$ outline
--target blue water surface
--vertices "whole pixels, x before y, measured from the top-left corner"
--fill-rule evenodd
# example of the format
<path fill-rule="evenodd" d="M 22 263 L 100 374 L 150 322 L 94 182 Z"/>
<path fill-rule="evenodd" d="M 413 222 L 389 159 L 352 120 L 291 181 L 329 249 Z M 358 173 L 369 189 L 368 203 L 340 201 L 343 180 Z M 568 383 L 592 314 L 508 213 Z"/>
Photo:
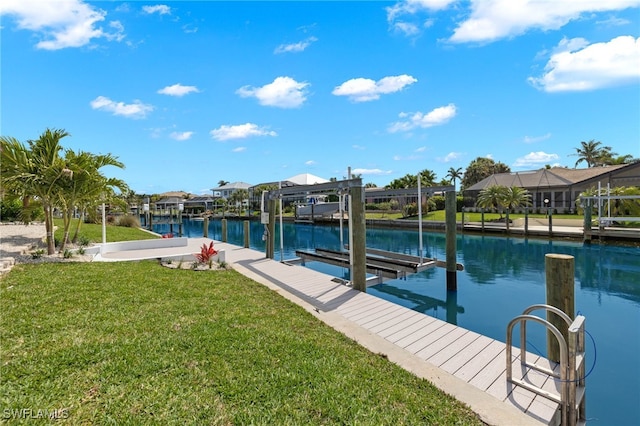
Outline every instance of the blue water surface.
<path fill-rule="evenodd" d="M 587 415 L 589 424 L 606 425 L 640 425 L 640 247 L 597 244 L 587 245 L 577 242 L 468 235 L 457 235 L 457 262 L 464 264 L 464 271 L 457 273 L 458 292 L 446 292 L 445 268 L 433 268 L 400 280 L 389 281 L 366 290 L 371 294 L 504 342 L 507 323 L 530 305 L 545 302 L 545 254 L 550 253 L 566 254 L 575 257 L 575 289 L 576 311 L 586 317 L 587 330 L 593 338 L 595 345 L 587 338 L 587 370 L 592 370 L 587 379 Z M 338 250 L 340 246 L 340 229 L 338 225 L 318 225 L 285 223 L 283 227 L 284 252 L 280 253 L 280 232 L 277 226 L 275 260 L 294 258 L 296 250 L 312 250 L 317 247 Z M 366 246 L 418 256 L 419 235 L 417 230 L 367 228 Z M 445 237 L 443 233 L 423 232 L 423 256 L 445 260 Z M 527 327 L 529 350 L 544 355 L 546 343 L 545 331 L 534 323 Z M 242 245 L 244 241 L 242 220 L 228 220 L 228 243 Z M 250 243 L 251 248 L 264 251 L 263 225 L 252 220 Z M 339 277 L 348 277 L 348 269 L 308 261 L 307 267 Z M 184 221 L 183 236 L 199 237 L 203 235 L 202 222 Z M 213 219 L 209 224 L 209 238 L 221 240 L 221 222 Z M 156 225 L 153 230 L 162 233 L 169 232 L 168 225 Z M 346 225 L 343 231 L 343 243 L 349 243 Z M 519 345 L 516 329 L 514 342 Z"/>

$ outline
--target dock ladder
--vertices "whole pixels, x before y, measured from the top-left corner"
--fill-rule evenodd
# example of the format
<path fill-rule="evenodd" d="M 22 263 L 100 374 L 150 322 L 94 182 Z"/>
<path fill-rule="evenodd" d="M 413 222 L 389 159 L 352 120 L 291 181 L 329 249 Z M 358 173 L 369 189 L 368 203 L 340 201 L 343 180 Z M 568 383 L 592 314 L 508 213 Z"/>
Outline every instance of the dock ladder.
<path fill-rule="evenodd" d="M 579 315 L 573 320 L 561 310 L 550 305 L 538 304 L 525 309 L 522 314 L 510 321 L 507 327 L 506 350 L 506 369 L 507 381 L 522 387 L 559 404 L 561 408 L 561 425 L 573 426 L 586 423 L 585 402 L 585 351 L 584 347 L 585 323 L 585 316 Z M 526 361 L 526 327 L 527 321 L 532 321 L 542 324 L 554 335 L 558 342 L 560 351 L 560 372 Z M 559 380 L 560 395 L 550 392 L 522 379 L 514 378 L 512 372 L 512 332 L 515 324 L 520 324 L 520 362 L 523 367 L 534 369 Z M 568 337 L 568 343 L 557 328 L 547 320 L 531 314 L 534 310 L 545 310 L 555 314 L 567 323 Z"/>

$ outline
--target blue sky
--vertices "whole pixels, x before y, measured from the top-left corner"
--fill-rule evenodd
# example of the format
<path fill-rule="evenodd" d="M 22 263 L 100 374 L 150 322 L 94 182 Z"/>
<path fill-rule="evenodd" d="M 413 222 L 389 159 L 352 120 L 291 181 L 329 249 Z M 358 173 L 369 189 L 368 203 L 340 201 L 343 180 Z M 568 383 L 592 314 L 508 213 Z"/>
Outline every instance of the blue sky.
<path fill-rule="evenodd" d="M 513 171 L 537 169 L 548 164 L 573 167 L 578 157 L 572 156 L 581 141 L 598 140 L 618 153 L 640 157 L 640 0 L 433 0 L 353 2 L 331 1 L 309 2 L 221 2 L 213 1 L 181 2 L 3 0 L 1 7 L 1 134 L 24 141 L 37 138 L 46 128 L 63 128 L 72 134 L 61 142 L 65 147 L 97 153 L 111 153 L 125 164 L 126 170 L 104 169 L 106 175 L 122 178 L 138 193 L 159 193 L 175 189 L 204 194 L 220 180 L 256 183 L 276 181 L 301 173 L 343 179 L 349 166 L 366 181 L 382 186 L 399 177 L 425 169 L 433 170 L 441 180 L 450 168 L 466 167 L 476 157 L 489 157 L 509 165 Z"/>

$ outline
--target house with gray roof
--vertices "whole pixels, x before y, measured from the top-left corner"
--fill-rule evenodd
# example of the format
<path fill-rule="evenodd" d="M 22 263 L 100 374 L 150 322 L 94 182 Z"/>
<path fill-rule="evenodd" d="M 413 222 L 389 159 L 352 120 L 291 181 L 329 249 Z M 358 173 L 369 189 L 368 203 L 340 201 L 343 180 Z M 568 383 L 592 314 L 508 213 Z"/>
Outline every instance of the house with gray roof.
<path fill-rule="evenodd" d="M 576 207 L 576 202 L 581 192 L 593 188 L 597 188 L 599 184 L 603 188 L 607 188 L 636 186 L 640 187 L 640 161 L 630 164 L 601 166 L 584 169 L 574 169 L 558 167 L 528 171 L 494 174 L 464 190 L 465 196 L 475 198 L 481 190 L 494 185 L 498 185 L 510 187 L 515 186 L 527 189 L 532 196 L 532 208 L 539 208 L 549 207 L 559 210 L 557 212 L 574 211 Z M 544 204 L 547 199 L 549 204 Z"/>
<path fill-rule="evenodd" d="M 232 182 L 234 183 L 229 183 L 219 187 L 213 188 L 211 190 L 215 198 L 223 198 L 228 200 L 234 192 L 241 189 L 248 190 L 252 185 L 248 183 L 242 182 Z"/>

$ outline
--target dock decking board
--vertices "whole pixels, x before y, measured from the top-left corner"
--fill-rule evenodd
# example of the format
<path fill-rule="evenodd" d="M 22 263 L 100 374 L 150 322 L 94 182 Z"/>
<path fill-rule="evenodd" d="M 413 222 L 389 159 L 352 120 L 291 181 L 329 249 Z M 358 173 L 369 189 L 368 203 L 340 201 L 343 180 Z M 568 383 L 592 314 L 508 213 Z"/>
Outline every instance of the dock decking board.
<path fill-rule="evenodd" d="M 218 243 L 223 248 L 228 245 L 227 258 L 230 263 L 237 262 L 252 272 L 264 277 L 280 287 L 309 302 L 321 311 L 333 312 L 415 355 L 502 401 L 512 405 L 544 424 L 557 424 L 559 417 L 559 405 L 528 390 L 506 382 L 506 347 L 504 343 L 365 293 L 359 292 L 334 281 L 334 277 L 296 265 L 286 265 L 273 260 L 265 259 L 263 254 L 250 249 L 242 249 L 223 243 Z M 531 372 L 527 374 L 531 381 L 557 393 L 557 383 L 538 372 Z M 523 371 L 519 358 L 519 349 L 514 347 L 513 367 L 514 377 Z M 549 362 L 533 354 L 527 354 L 528 360 L 542 363 Z"/>

